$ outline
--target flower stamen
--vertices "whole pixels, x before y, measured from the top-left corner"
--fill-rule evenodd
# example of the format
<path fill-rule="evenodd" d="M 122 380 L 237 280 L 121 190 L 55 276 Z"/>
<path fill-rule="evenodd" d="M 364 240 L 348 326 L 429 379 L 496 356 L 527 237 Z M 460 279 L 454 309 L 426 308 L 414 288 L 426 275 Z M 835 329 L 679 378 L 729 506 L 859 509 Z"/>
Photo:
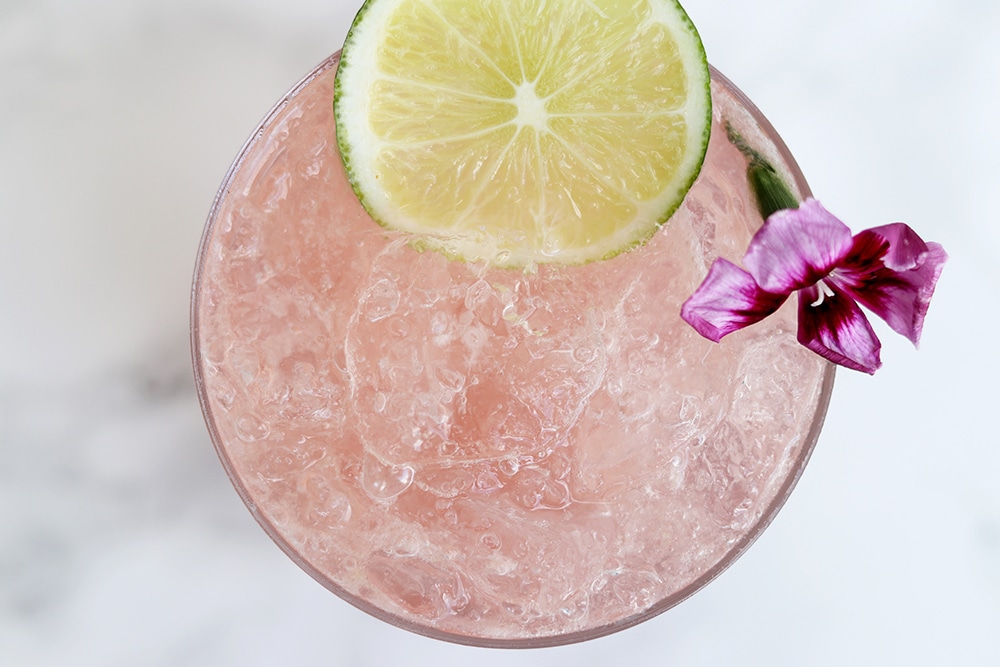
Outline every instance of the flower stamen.
<path fill-rule="evenodd" d="M 817 307 L 823 304 L 827 297 L 833 297 L 835 293 L 823 280 L 819 280 L 815 286 L 819 292 L 819 296 L 818 299 L 810 304 L 811 307 Z"/>

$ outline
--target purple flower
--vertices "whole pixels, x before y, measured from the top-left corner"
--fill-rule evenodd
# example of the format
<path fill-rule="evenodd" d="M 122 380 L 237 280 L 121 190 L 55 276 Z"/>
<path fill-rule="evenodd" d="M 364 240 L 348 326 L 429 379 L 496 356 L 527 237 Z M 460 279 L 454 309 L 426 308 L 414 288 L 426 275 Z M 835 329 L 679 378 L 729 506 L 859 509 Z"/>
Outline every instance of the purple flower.
<path fill-rule="evenodd" d="M 754 323 L 775 312 L 792 293 L 798 293 L 798 341 L 833 363 L 872 374 L 880 367 L 880 343 L 859 304 L 885 320 L 892 329 L 917 344 L 933 290 L 947 257 L 940 244 L 924 242 L 911 228 L 901 222 L 865 230 L 852 237 L 849 228 L 812 199 L 807 199 L 796 209 L 783 209 L 771 214 L 752 240 L 743 261 L 745 270 L 724 259 L 716 259 L 703 283 L 682 307 L 681 316 L 703 336 L 717 342 L 725 335 Z"/>

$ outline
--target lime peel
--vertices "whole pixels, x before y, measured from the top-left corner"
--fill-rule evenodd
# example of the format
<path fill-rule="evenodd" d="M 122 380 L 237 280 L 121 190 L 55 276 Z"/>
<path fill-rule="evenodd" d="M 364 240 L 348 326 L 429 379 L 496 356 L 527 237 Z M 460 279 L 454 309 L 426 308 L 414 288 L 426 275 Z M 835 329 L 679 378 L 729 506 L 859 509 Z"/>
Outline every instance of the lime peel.
<path fill-rule="evenodd" d="M 357 15 L 345 43 L 335 86 L 335 115 L 339 148 L 351 185 L 372 218 L 385 227 L 418 235 L 420 247 L 438 250 L 451 258 L 517 268 L 544 263 L 577 264 L 613 257 L 648 240 L 677 209 L 697 177 L 707 149 L 711 122 L 709 71 L 700 37 L 684 10 L 672 0 L 367 0 Z"/>

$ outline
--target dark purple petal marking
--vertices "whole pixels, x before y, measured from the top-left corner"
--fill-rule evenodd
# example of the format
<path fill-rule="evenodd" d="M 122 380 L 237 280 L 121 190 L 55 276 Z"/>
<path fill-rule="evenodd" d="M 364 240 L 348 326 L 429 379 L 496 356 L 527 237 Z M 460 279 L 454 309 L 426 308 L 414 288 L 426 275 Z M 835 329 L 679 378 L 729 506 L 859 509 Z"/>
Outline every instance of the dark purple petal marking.
<path fill-rule="evenodd" d="M 708 274 L 701 285 L 683 305 L 681 311 L 681 317 L 703 336 L 718 343 L 725 335 L 759 321 L 776 311 L 786 299 L 787 295 L 770 293 L 760 289 L 750 274 L 727 260 L 717 259 L 712 265 Z"/>
<path fill-rule="evenodd" d="M 850 229 L 813 199 L 806 199 L 799 208 L 779 211 L 770 216 L 751 241 L 743 263 L 761 289 L 773 293 L 788 294 L 813 285 L 838 265 L 851 250 L 852 240 Z"/>
<path fill-rule="evenodd" d="M 832 362 L 856 370 L 872 374 L 881 366 L 880 354 L 881 344 L 864 314 L 854 300 L 834 287 L 820 300 L 821 291 L 816 286 L 799 291 L 798 323 L 798 342 Z"/>
<path fill-rule="evenodd" d="M 753 324 L 774 312 L 795 291 L 799 298 L 799 342 L 833 363 L 871 374 L 881 366 L 880 353 L 881 345 L 861 307 L 883 318 L 892 329 L 918 345 L 928 307 L 947 256 L 940 244 L 926 242 L 905 223 L 894 223 L 866 230 L 853 237 L 848 227 L 812 198 L 799 204 L 769 163 L 729 128 L 729 139 L 749 159 L 748 178 L 765 222 L 752 239 L 743 260 L 744 270 L 725 260 L 716 260 L 702 285 L 682 307 L 682 317 L 704 337 L 716 342 L 729 333 Z"/>
<path fill-rule="evenodd" d="M 853 237 L 850 250 L 835 269 L 836 277 L 842 284 L 861 285 L 873 279 L 876 274 L 886 268 L 883 259 L 889 252 L 889 241 L 882 236 L 870 230 L 866 230 Z"/>
<path fill-rule="evenodd" d="M 897 271 L 884 267 L 864 274 L 864 280 L 857 280 L 851 273 L 844 285 L 845 290 L 862 305 L 881 318 L 895 331 L 910 340 L 914 345 L 918 345 L 925 317 L 938 280 L 948 256 L 938 243 L 926 243 L 926 251 L 921 253 L 919 263 L 909 270 Z"/>

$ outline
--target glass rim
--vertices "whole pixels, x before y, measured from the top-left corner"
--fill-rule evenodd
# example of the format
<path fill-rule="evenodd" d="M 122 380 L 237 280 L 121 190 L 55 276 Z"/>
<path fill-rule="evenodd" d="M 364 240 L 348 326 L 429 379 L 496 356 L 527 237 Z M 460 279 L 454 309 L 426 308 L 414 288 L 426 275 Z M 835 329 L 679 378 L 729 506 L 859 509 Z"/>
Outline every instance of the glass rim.
<path fill-rule="evenodd" d="M 190 343 L 195 385 L 201 410 L 214 448 L 231 483 L 256 521 L 271 539 L 294 563 L 325 588 L 355 607 L 379 620 L 419 635 L 456 644 L 486 648 L 530 649 L 568 645 L 610 635 L 647 621 L 678 605 L 706 586 L 736 562 L 770 525 L 786 502 L 804 471 L 818 441 L 831 399 L 836 367 L 829 363 L 825 364 L 816 407 L 810 427 L 797 457 L 791 461 L 789 473 L 752 528 L 736 541 L 719 561 L 684 587 L 660 600 L 642 612 L 610 623 L 567 633 L 533 637 L 504 638 L 469 635 L 437 629 L 392 613 L 348 592 L 301 556 L 274 525 L 257 509 L 257 505 L 234 466 L 217 427 L 207 391 L 200 337 L 201 329 L 200 312 L 203 278 L 207 253 L 213 237 L 219 212 L 230 191 L 234 179 L 255 146 L 286 106 L 318 77 L 339 64 L 340 50 L 325 59 L 298 82 L 269 110 L 240 150 L 227 172 L 213 200 L 199 244 L 191 289 L 190 310 Z M 797 163 L 779 134 L 755 104 L 729 79 L 713 66 L 709 65 L 711 79 L 726 89 L 751 116 L 788 166 L 798 189 L 805 196 L 810 196 L 809 187 Z"/>

